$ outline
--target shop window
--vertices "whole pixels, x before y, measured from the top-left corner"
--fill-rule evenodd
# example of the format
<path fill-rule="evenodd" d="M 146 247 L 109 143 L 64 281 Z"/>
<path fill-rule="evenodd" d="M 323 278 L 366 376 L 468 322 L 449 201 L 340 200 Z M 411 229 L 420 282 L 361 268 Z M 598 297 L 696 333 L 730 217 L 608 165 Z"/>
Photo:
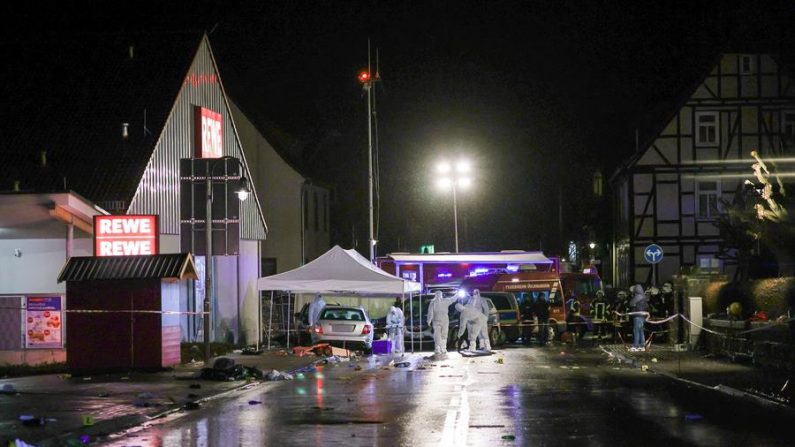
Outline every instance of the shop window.
<path fill-rule="evenodd" d="M 699 181 L 697 184 L 697 193 L 696 197 L 697 201 L 698 218 L 703 219 L 713 219 L 719 216 L 720 212 L 720 205 L 719 201 L 720 195 L 720 186 L 718 181 Z"/>
<path fill-rule="evenodd" d="M 698 262 L 700 273 L 716 274 L 720 273 L 721 269 L 721 260 L 711 255 L 698 255 Z"/>
<path fill-rule="evenodd" d="M 718 112 L 696 112 L 696 143 L 700 146 L 717 146 L 719 143 L 719 116 Z"/>

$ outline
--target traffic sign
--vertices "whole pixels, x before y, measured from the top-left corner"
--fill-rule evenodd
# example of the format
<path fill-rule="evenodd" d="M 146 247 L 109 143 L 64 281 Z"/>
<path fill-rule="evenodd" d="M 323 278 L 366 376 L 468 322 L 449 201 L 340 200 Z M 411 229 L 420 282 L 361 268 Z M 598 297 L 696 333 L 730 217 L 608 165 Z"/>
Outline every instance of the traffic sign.
<path fill-rule="evenodd" d="M 664 254 L 663 249 L 659 245 L 655 244 L 650 244 L 645 248 L 644 253 L 644 257 L 647 263 L 652 264 L 656 264 L 660 262 L 663 258 Z"/>

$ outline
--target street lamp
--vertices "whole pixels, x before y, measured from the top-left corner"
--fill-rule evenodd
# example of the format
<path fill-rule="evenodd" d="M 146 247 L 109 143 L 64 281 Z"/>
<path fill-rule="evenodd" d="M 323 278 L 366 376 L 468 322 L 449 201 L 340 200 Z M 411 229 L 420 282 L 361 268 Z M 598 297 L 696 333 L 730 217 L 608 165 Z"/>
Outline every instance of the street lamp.
<path fill-rule="evenodd" d="M 237 196 L 240 201 L 246 200 L 250 192 L 249 184 L 244 174 L 245 168 L 240 160 L 231 156 L 225 156 L 208 160 L 207 164 L 206 181 L 206 188 L 207 194 L 205 224 L 206 228 L 206 243 L 205 284 L 205 291 L 203 315 L 204 361 L 206 366 L 208 364 L 211 356 L 210 351 L 211 300 L 213 291 L 212 282 L 212 209 L 213 193 L 212 182 L 215 170 L 220 165 L 226 165 L 226 160 L 232 160 L 238 163 L 240 169 L 240 176 L 239 185 L 236 191 Z M 225 171 L 223 178 L 224 182 L 228 182 L 229 178 Z"/>
<path fill-rule="evenodd" d="M 466 160 L 460 159 L 453 165 L 446 161 L 441 162 L 437 166 L 437 172 L 441 175 L 438 179 L 438 183 L 439 187 L 445 189 L 452 188 L 454 219 L 455 243 L 455 252 L 459 253 L 458 227 L 457 218 L 457 189 L 462 188 L 467 189 L 471 184 L 471 179 L 469 176 L 471 169 L 470 163 Z"/>

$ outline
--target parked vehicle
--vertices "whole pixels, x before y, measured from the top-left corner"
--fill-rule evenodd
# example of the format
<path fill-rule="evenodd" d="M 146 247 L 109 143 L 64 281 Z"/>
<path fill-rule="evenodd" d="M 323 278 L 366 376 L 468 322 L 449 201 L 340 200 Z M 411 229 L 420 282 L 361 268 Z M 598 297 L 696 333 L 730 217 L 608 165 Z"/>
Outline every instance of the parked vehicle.
<path fill-rule="evenodd" d="M 344 348 L 362 348 L 366 354 L 371 353 L 374 334 L 374 327 L 363 307 L 327 305 L 321 313 L 318 321 L 312 329 L 312 343 L 326 342 Z"/>
<path fill-rule="evenodd" d="M 490 300 L 495 307 L 502 332 L 506 341 L 512 343 L 516 342 L 522 333 L 520 325 L 521 321 L 521 314 L 519 304 L 514 294 L 509 292 L 501 292 L 481 291 L 481 296 Z"/>
<path fill-rule="evenodd" d="M 296 336 L 296 341 L 299 346 L 304 346 L 310 344 L 312 341 L 311 334 L 312 328 L 309 324 L 308 317 L 308 309 L 311 302 L 306 302 L 302 307 L 300 311 L 294 314 L 293 325 Z M 341 305 L 338 303 L 327 303 L 327 305 Z"/>

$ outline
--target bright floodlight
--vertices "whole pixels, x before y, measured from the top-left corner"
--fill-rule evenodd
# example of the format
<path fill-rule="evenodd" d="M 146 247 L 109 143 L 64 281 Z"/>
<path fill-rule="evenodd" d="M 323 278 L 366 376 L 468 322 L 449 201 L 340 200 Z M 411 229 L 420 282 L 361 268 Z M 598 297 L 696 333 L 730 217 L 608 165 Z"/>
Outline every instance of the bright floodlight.
<path fill-rule="evenodd" d="M 466 173 L 470 171 L 470 165 L 468 161 L 466 160 L 461 160 L 457 162 L 456 167 L 456 171 L 459 173 Z"/>
<path fill-rule="evenodd" d="M 589 243 L 589 245 L 590 249 L 594 249 L 596 245 L 594 242 L 593 242 Z"/>
<path fill-rule="evenodd" d="M 451 168 L 450 164 L 446 162 L 442 162 L 437 165 L 437 168 L 438 172 L 442 173 L 446 173 L 450 172 Z"/>
<path fill-rule="evenodd" d="M 451 187 L 452 186 L 452 182 L 450 178 L 446 177 L 438 179 L 438 185 L 440 188 L 447 189 Z"/>
<path fill-rule="evenodd" d="M 471 184 L 471 179 L 467 177 L 463 177 L 458 179 L 457 186 L 458 186 L 462 188 L 468 188 Z"/>

